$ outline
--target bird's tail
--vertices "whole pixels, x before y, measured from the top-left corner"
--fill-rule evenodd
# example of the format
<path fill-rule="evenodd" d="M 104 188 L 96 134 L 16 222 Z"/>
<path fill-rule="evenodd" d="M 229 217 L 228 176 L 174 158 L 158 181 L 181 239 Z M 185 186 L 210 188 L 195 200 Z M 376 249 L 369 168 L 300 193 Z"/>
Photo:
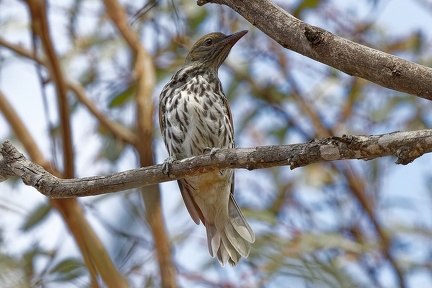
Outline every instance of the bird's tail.
<path fill-rule="evenodd" d="M 227 261 L 233 266 L 237 265 L 241 257 L 247 257 L 250 252 L 250 243 L 255 242 L 255 237 L 254 233 L 244 217 L 232 194 L 231 193 L 228 208 L 228 219 L 222 221 L 222 223 L 206 223 L 207 236 L 209 253 L 212 257 L 216 256 L 223 267 Z"/>

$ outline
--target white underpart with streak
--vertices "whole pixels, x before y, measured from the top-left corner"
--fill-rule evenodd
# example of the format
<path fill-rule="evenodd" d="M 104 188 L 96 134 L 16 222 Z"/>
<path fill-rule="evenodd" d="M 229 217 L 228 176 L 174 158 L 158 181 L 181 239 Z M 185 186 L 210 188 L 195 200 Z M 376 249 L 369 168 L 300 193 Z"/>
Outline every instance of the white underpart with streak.
<path fill-rule="evenodd" d="M 161 95 L 165 94 L 167 98 L 160 100 L 164 102 L 163 121 L 166 145 L 170 155 L 176 159 L 180 159 L 203 154 L 206 148 L 234 148 L 233 129 L 226 100 L 216 73 L 188 75 L 193 69 L 185 67 L 174 75 L 170 82 L 174 87 L 167 85 Z M 225 170 L 183 179 L 178 181 L 185 204 L 193 220 L 198 224 L 201 218 L 207 230 L 208 246 L 211 256 L 216 256 L 223 266 L 227 261 L 232 265 L 236 265 L 240 258 L 248 256 L 250 249 L 250 243 L 254 242 L 255 237 L 250 227 L 247 223 L 233 196 L 233 188 L 234 174 L 233 170 Z"/>

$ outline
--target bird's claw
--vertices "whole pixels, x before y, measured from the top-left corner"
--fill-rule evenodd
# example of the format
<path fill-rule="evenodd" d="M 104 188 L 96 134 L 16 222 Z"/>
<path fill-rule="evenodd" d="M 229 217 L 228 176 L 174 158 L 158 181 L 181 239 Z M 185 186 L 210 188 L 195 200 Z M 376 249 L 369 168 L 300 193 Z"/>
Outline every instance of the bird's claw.
<path fill-rule="evenodd" d="M 171 166 L 172 164 L 176 159 L 175 157 L 171 156 L 164 160 L 164 161 L 162 165 L 162 170 L 163 174 L 167 175 L 169 178 Z"/>
<path fill-rule="evenodd" d="M 220 149 L 221 148 L 213 147 L 208 147 L 204 148 L 204 153 L 209 153 L 210 155 L 210 159 L 214 159 L 214 158 L 216 154 Z"/>

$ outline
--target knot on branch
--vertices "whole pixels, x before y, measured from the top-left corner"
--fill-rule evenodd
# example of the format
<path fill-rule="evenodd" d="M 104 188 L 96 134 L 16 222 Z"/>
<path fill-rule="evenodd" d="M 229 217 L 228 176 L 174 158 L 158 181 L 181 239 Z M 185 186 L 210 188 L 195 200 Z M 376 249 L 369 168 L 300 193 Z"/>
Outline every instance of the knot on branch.
<path fill-rule="evenodd" d="M 325 30 L 322 29 L 314 26 L 307 26 L 306 25 L 304 34 L 309 43 L 313 45 L 311 46 L 316 46 L 324 42 L 325 39 L 324 38 Z"/>
<path fill-rule="evenodd" d="M 287 159 L 287 162 L 290 167 L 291 170 L 293 170 L 299 167 L 302 167 L 307 165 L 310 164 L 310 158 L 308 152 L 303 149 L 299 151 L 298 151 L 295 153 L 290 153 L 290 155 Z"/>
<path fill-rule="evenodd" d="M 397 150 L 397 158 L 396 164 L 399 164 L 406 165 L 412 162 L 417 158 L 423 155 L 424 153 L 423 149 L 420 146 L 412 147 L 403 146 Z"/>

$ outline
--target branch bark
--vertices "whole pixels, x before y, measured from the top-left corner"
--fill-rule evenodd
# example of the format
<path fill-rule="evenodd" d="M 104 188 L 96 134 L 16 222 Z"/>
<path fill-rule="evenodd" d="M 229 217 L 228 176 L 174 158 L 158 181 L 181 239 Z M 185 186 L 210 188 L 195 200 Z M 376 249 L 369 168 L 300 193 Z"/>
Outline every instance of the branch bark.
<path fill-rule="evenodd" d="M 359 44 L 337 36 L 323 29 L 308 24 L 296 18 L 269 0 L 250 0 L 246 6 L 243 0 L 198 0 L 196 4 L 200 6 L 210 3 L 214 3 L 228 6 L 285 48 L 292 50 L 310 58 L 333 67 L 350 75 L 363 78 L 390 89 L 415 95 L 432 101 L 432 69 L 380 51 Z"/>
<path fill-rule="evenodd" d="M 162 173 L 162 165 L 156 165 L 108 175 L 70 179 L 60 179 L 49 173 L 40 166 L 28 160 L 8 141 L 3 142 L 0 152 L 4 159 L 0 161 L 0 172 L 6 169 L 1 167 L 6 165 L 14 174 L 22 178 L 24 183 L 34 187 L 43 194 L 51 198 L 70 198 L 103 194 L 141 187 L 224 169 L 244 168 L 250 170 L 276 166 L 289 165 L 291 169 L 319 162 L 352 159 L 369 160 L 386 156 L 393 156 L 397 157 L 396 163 L 406 165 L 426 153 L 432 152 L 432 129 L 407 132 L 395 132 L 376 136 L 346 135 L 339 137 L 329 137 L 307 143 L 249 148 L 220 149 L 214 156 L 206 155 L 193 157 L 174 162 L 171 167 L 169 176 Z M 0 175 L 5 178 L 9 175 Z"/>

